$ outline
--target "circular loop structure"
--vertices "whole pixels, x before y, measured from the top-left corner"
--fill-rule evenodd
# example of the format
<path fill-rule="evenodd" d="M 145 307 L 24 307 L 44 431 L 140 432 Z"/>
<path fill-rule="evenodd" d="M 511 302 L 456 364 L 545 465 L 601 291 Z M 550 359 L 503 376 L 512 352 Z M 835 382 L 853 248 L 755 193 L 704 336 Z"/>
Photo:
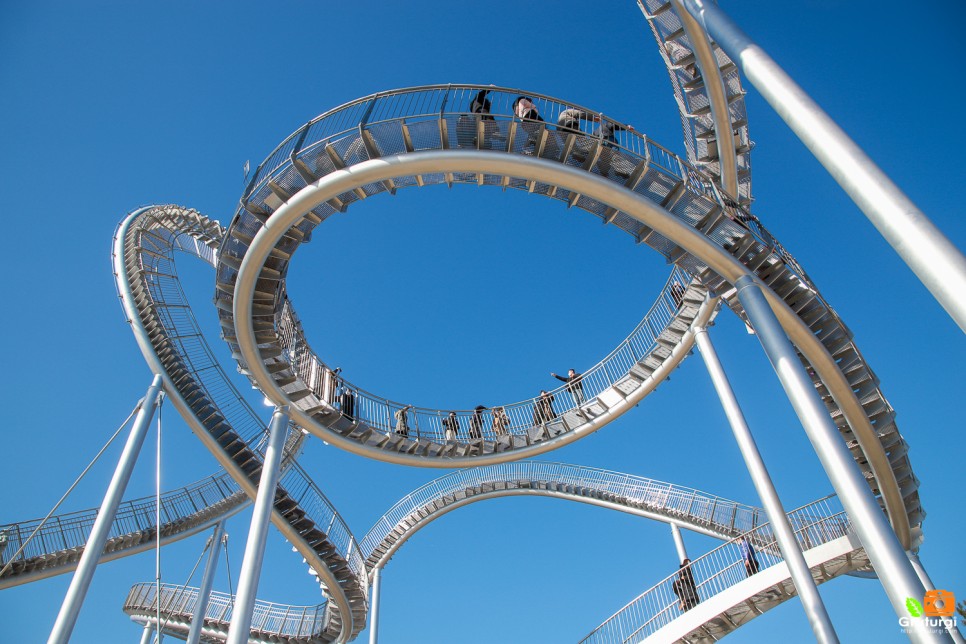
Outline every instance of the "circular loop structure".
<path fill-rule="evenodd" d="M 615 135 L 611 140 L 596 132 L 553 124 L 567 109 L 595 115 L 587 108 L 517 89 L 449 85 L 404 89 L 372 95 L 321 115 L 292 134 L 257 169 L 219 251 L 216 295 L 222 327 L 242 370 L 276 403 L 291 405 L 294 421 L 312 433 L 345 449 L 383 460 L 429 466 L 491 463 L 547 451 L 592 432 L 626 409 L 620 402 L 641 399 L 667 373 L 653 370 L 642 379 L 634 362 L 611 388 L 613 406 L 601 394 L 599 408 L 581 406 L 569 419 L 565 415 L 555 436 L 540 427 L 539 441 L 506 446 L 503 452 L 483 440 L 440 443 L 441 422 L 415 441 L 388 432 L 393 403 L 373 398 L 373 409 L 347 414 L 323 384 L 329 368 L 311 350 L 285 297 L 285 276 L 295 251 L 322 221 L 363 198 L 409 186 L 462 183 L 509 187 L 565 201 L 630 234 L 635 242 L 652 247 L 743 316 L 733 285 L 741 276 L 752 276 L 763 290 L 780 321 L 814 374 L 814 381 L 875 495 L 880 497 L 904 546 L 911 545 L 911 528 L 922 520 L 916 484 L 892 412 L 845 326 L 793 258 L 753 215 L 719 191 L 712 179 L 641 134 L 598 115 Z M 526 93 L 548 120 L 520 119 L 513 111 L 513 100 Z M 689 351 L 691 327 L 706 324 L 710 300 L 679 337 L 678 353 Z M 471 99 L 486 89 L 492 107 L 487 119 L 471 111 Z M 440 421 L 449 412 L 434 410 Z"/>

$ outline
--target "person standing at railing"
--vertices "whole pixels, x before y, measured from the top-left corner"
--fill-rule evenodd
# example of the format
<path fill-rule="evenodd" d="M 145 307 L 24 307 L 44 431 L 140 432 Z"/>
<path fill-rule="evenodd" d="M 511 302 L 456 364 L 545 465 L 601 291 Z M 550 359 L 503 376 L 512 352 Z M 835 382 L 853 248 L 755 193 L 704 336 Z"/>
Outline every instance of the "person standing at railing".
<path fill-rule="evenodd" d="M 454 411 L 450 411 L 447 417 L 442 420 L 442 424 L 444 431 L 445 440 L 450 441 L 456 440 L 460 429 L 459 420 Z"/>
<path fill-rule="evenodd" d="M 540 394 L 534 405 L 534 425 L 539 426 L 544 425 L 555 418 L 556 414 L 553 408 L 554 397 L 545 390 L 541 390 Z"/>
<path fill-rule="evenodd" d="M 353 391 L 343 384 L 341 385 L 342 389 L 342 392 L 339 398 L 341 410 L 342 414 L 349 420 L 355 422 L 355 396 Z"/>
<path fill-rule="evenodd" d="M 527 96 L 520 96 L 515 99 L 512 105 L 513 114 L 523 121 L 521 128 L 528 134 L 527 146 L 531 146 L 530 150 L 523 150 L 527 154 L 533 154 L 538 133 L 543 126 L 539 124 L 544 122 L 531 98 Z"/>
<path fill-rule="evenodd" d="M 0 565 L 4 564 L 4 553 L 7 547 L 9 539 L 8 531 L 9 530 L 5 529 L 0 532 Z"/>
<path fill-rule="evenodd" d="M 504 407 L 500 406 L 493 409 L 492 432 L 497 436 L 501 436 L 507 434 L 509 426 L 509 419 Z"/>
<path fill-rule="evenodd" d="M 680 565 L 680 569 L 677 578 L 672 585 L 672 590 L 679 599 L 679 607 L 682 612 L 686 612 L 695 606 L 700 602 L 690 565 L 690 559 L 685 558 Z"/>
<path fill-rule="evenodd" d="M 756 557 L 756 551 L 752 545 L 744 535 L 739 538 L 738 544 L 746 571 L 747 576 L 750 577 L 759 571 L 759 564 Z"/>
<path fill-rule="evenodd" d="M 573 399 L 575 406 L 581 406 L 585 401 L 582 382 L 582 375 L 571 368 L 568 372 L 568 376 L 561 376 L 551 371 L 551 376 L 565 383 L 566 389 Z"/>
<path fill-rule="evenodd" d="M 686 290 L 678 281 L 674 281 L 670 288 L 670 292 L 676 306 L 678 309 L 682 305 L 684 297 Z"/>
<path fill-rule="evenodd" d="M 408 419 L 407 415 L 409 410 L 412 409 L 412 405 L 407 405 L 397 410 L 394 414 L 395 422 L 395 432 L 400 435 L 407 437 L 409 436 L 409 432 Z"/>
<path fill-rule="evenodd" d="M 474 408 L 474 411 L 470 419 L 470 439 L 482 439 L 483 435 L 482 432 L 484 420 L 483 411 L 487 409 L 484 405 L 479 405 Z"/>

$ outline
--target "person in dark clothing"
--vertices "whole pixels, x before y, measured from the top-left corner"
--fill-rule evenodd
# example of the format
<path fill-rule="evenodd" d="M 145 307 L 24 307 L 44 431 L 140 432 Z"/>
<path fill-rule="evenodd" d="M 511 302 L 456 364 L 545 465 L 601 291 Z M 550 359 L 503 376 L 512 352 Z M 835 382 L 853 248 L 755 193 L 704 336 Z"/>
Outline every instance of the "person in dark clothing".
<path fill-rule="evenodd" d="M 745 536 L 741 536 L 738 543 L 746 571 L 746 575 L 749 577 L 755 574 L 759 571 L 759 563 L 757 560 L 755 549 Z"/>
<path fill-rule="evenodd" d="M 680 569 L 677 578 L 672 585 L 672 589 L 679 599 L 679 607 L 682 612 L 688 611 L 700 602 L 693 576 L 691 571 L 689 559 L 685 559 L 680 565 Z"/>
<path fill-rule="evenodd" d="M 534 404 L 534 425 L 541 425 L 551 421 L 556 417 L 553 407 L 554 397 L 543 389 Z"/>
<path fill-rule="evenodd" d="M 567 384 L 566 389 L 573 399 L 575 406 L 579 406 L 585 402 L 582 381 L 582 375 L 578 373 L 573 369 L 569 369 L 567 376 L 560 376 L 555 373 L 551 372 L 551 376 Z"/>
<path fill-rule="evenodd" d="M 447 441 L 451 440 L 455 440 L 458 436 L 460 428 L 458 417 L 454 411 L 450 411 L 447 417 L 442 420 L 442 424 L 445 434 L 445 438 Z"/>
<path fill-rule="evenodd" d="M 491 103 L 486 96 L 492 90 L 484 89 L 479 91 L 479 92 L 470 104 L 470 111 L 474 113 L 484 115 L 480 118 L 485 121 L 487 120 L 492 121 L 494 116 L 490 115 L 491 109 Z"/>
<path fill-rule="evenodd" d="M 540 116 L 538 111 L 531 98 L 527 96 L 518 96 L 512 104 L 512 109 L 515 115 L 521 119 L 542 122 L 545 120 Z"/>
<path fill-rule="evenodd" d="M 343 386 L 343 390 L 339 398 L 342 413 L 348 420 L 353 421 L 355 420 L 354 413 L 354 404 L 355 400 L 354 393 L 347 387 Z"/>
<path fill-rule="evenodd" d="M 484 405 L 479 405 L 473 409 L 474 411 L 470 419 L 470 439 L 480 439 L 483 437 L 482 433 L 484 418 L 483 411 L 487 409 Z"/>

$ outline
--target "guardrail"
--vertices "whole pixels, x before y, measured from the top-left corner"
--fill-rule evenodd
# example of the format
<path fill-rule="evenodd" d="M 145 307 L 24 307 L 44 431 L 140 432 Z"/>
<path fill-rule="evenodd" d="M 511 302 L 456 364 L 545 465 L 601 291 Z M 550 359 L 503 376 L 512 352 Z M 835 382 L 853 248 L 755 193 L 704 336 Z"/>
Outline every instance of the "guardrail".
<path fill-rule="evenodd" d="M 728 589 L 754 573 L 784 561 L 778 549 L 770 524 L 764 524 L 694 560 L 685 568 L 680 569 L 662 580 L 633 600 L 581 640 L 581 644 L 628 643 L 639 642 L 691 609 L 695 605 Z M 804 551 L 849 534 L 852 527 L 836 496 L 829 496 L 787 513 L 799 546 Z M 741 537 L 746 538 L 755 551 L 756 565 L 749 567 L 745 563 L 740 542 Z"/>
<path fill-rule="evenodd" d="M 411 406 L 382 397 L 354 385 L 324 363 L 311 349 L 292 306 L 287 299 L 278 320 L 277 327 L 285 358 L 297 375 L 316 396 L 354 419 L 361 420 L 374 430 L 387 434 L 399 433 L 413 440 L 425 438 L 444 444 L 447 440 L 485 440 L 510 446 L 516 437 L 526 440 L 525 434 L 530 433 L 532 438 L 566 430 L 560 424 L 564 415 L 572 415 L 572 424 L 579 424 L 598 395 L 623 380 L 634 365 L 646 357 L 658 346 L 657 339 L 674 318 L 691 277 L 675 266 L 658 297 L 632 332 L 604 359 L 580 375 L 580 399 L 568 383 L 549 390 L 546 397 L 537 396 L 510 404 L 471 410 L 443 410 Z M 398 413 L 405 413 L 405 428 L 398 427 Z M 452 435 L 447 437 L 447 426 L 455 428 Z"/>
<path fill-rule="evenodd" d="M 405 496 L 383 515 L 361 541 L 361 551 L 367 559 L 402 520 L 433 501 L 463 490 L 497 482 L 527 481 L 532 482 L 551 482 L 609 492 L 652 509 L 690 517 L 695 521 L 706 522 L 709 527 L 723 534 L 734 534 L 751 530 L 763 523 L 764 515 L 762 510 L 700 491 L 642 477 L 600 469 L 552 462 L 518 461 L 455 471 L 432 481 Z"/>
<path fill-rule="evenodd" d="M 237 496 L 237 503 L 246 503 L 247 498 L 227 473 L 222 473 L 201 480 L 185 487 L 162 494 L 160 504 L 162 525 L 189 518 L 209 507 Z M 54 516 L 49 518 L 14 561 L 22 561 L 56 552 L 81 547 L 86 544 L 98 512 L 97 508 Z M 152 496 L 121 503 L 109 533 L 109 539 L 143 531 L 156 529 L 156 498 Z M 0 565 L 5 564 L 41 523 L 39 519 L 0 526 L 0 534 L 6 534 L 6 545 L 0 552 Z"/>
<path fill-rule="evenodd" d="M 315 606 L 292 606 L 256 600 L 251 623 L 251 631 L 286 638 L 309 638 L 321 632 L 327 620 L 325 603 Z M 167 584 L 161 584 L 160 609 L 163 625 L 172 621 L 189 624 L 197 605 L 199 592 L 197 588 Z M 158 609 L 158 590 L 155 583 L 145 582 L 132 587 L 124 603 L 124 612 L 139 614 L 144 618 L 155 622 Z M 227 632 L 233 616 L 234 596 L 212 591 L 204 618 L 205 622 L 213 629 Z"/>

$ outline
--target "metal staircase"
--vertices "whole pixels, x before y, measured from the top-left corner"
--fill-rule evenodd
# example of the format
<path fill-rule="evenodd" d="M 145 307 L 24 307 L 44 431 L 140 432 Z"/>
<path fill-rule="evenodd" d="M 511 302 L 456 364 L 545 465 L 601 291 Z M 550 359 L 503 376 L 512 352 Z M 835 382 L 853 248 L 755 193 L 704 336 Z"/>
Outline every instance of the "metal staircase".
<path fill-rule="evenodd" d="M 73 571 L 79 562 L 99 508 L 55 516 L 45 523 L 0 578 L 0 589 L 6 588 Z M 162 545 L 191 536 L 211 527 L 220 520 L 236 513 L 248 505 L 248 498 L 228 475 L 222 472 L 176 490 L 163 494 L 160 500 L 161 514 L 164 518 L 159 531 Z M 155 496 L 122 502 L 115 519 L 101 561 L 109 561 L 154 548 L 158 536 L 157 532 Z M 8 541 L 4 553 L 9 557 L 16 553 L 41 522 L 34 520 L 0 526 L 0 532 L 6 533 Z M 6 558 L 0 566 L 9 562 Z"/>
<path fill-rule="evenodd" d="M 219 224 L 193 211 L 173 206 L 140 208 L 121 223 L 115 237 L 115 261 L 118 289 L 146 360 L 165 377 L 165 390 L 188 424 L 247 495 L 254 499 L 262 464 L 261 444 L 265 436 L 265 425 L 244 401 L 217 362 L 193 316 L 177 277 L 174 251 L 182 251 L 213 264 L 215 250 L 224 232 Z M 348 641 L 365 627 L 368 585 L 364 564 L 353 537 L 336 510 L 294 460 L 304 435 L 295 427 L 289 434 L 285 448 L 284 471 L 275 499 L 272 522 L 302 555 L 329 601 L 325 606 L 324 626 L 315 636 L 318 642 Z"/>
<path fill-rule="evenodd" d="M 346 167 L 368 158 L 402 158 L 431 150 L 440 156 L 462 149 L 486 150 L 487 159 L 536 156 L 607 179 L 656 204 L 727 253 L 754 274 L 782 303 L 797 328 L 794 339 L 813 373 L 814 382 L 875 496 L 879 496 L 904 547 L 915 547 L 913 534 L 923 515 L 905 444 L 895 427 L 894 414 L 846 328 L 793 257 L 763 226 L 758 218 L 726 196 L 708 176 L 639 133 L 620 129 L 613 148 L 592 132 L 575 133 L 553 125 L 557 116 L 572 105 L 530 92 L 546 122 L 523 121 L 513 115 L 510 104 L 520 90 L 490 87 L 493 119 L 484 126 L 469 109 L 469 98 L 485 87 L 446 85 L 395 90 L 360 99 L 319 116 L 288 137 L 256 170 L 220 251 L 217 273 L 219 310 L 224 335 L 240 356 L 232 310 L 235 284 L 243 257 L 270 214 L 310 182 L 338 171 L 335 157 Z M 372 396 L 364 416 L 345 414 L 314 377 L 325 381 L 328 369 L 296 332 L 297 318 L 287 322 L 283 280 L 293 253 L 319 223 L 356 200 L 390 190 L 386 181 L 376 181 L 346 192 L 309 210 L 274 243 L 253 287 L 252 320 L 260 367 L 290 399 L 299 422 L 309 431 L 344 448 L 371 457 L 426 466 L 483 464 L 504 461 L 512 450 L 517 458 L 543 452 L 593 431 L 624 408 L 649 392 L 655 376 L 641 381 L 629 367 L 617 377 L 629 376 L 626 390 L 616 382 L 596 399 L 601 407 L 583 407 L 560 424 L 561 434 L 543 432 L 504 452 L 487 454 L 440 443 L 442 409 L 426 413 L 430 445 L 413 447 L 403 441 L 375 437 L 370 422 L 379 425 L 399 403 Z M 509 187 L 548 196 L 587 211 L 630 234 L 635 241 L 655 249 L 744 317 L 733 287 L 707 264 L 626 212 L 557 186 L 514 176 L 469 172 L 393 176 L 391 190 L 417 185 L 464 183 Z M 459 138 L 461 119 L 476 123 L 477 138 Z M 518 434 L 529 433 L 537 424 L 523 416 Z M 586 145 L 571 145 L 573 136 L 587 138 Z M 536 400 L 522 402 L 522 409 L 534 408 Z M 350 392 L 360 391 L 352 384 L 340 383 Z M 294 338 L 294 350 L 284 346 Z"/>
<path fill-rule="evenodd" d="M 698 603 L 691 607 L 685 605 L 675 590 L 675 582 L 681 574 L 678 570 L 663 579 L 629 603 L 581 640 L 581 644 L 655 642 L 679 642 L 690 644 L 714 642 L 759 615 L 796 595 L 796 591 L 768 523 L 748 531 L 745 536 L 755 545 L 758 571 L 752 574 L 746 569 L 737 540 L 730 541 L 691 562 L 690 573 L 696 587 Z M 816 583 L 821 583 L 869 565 L 868 558 L 852 531 L 849 519 L 834 497 L 825 497 L 787 514 Z"/>

